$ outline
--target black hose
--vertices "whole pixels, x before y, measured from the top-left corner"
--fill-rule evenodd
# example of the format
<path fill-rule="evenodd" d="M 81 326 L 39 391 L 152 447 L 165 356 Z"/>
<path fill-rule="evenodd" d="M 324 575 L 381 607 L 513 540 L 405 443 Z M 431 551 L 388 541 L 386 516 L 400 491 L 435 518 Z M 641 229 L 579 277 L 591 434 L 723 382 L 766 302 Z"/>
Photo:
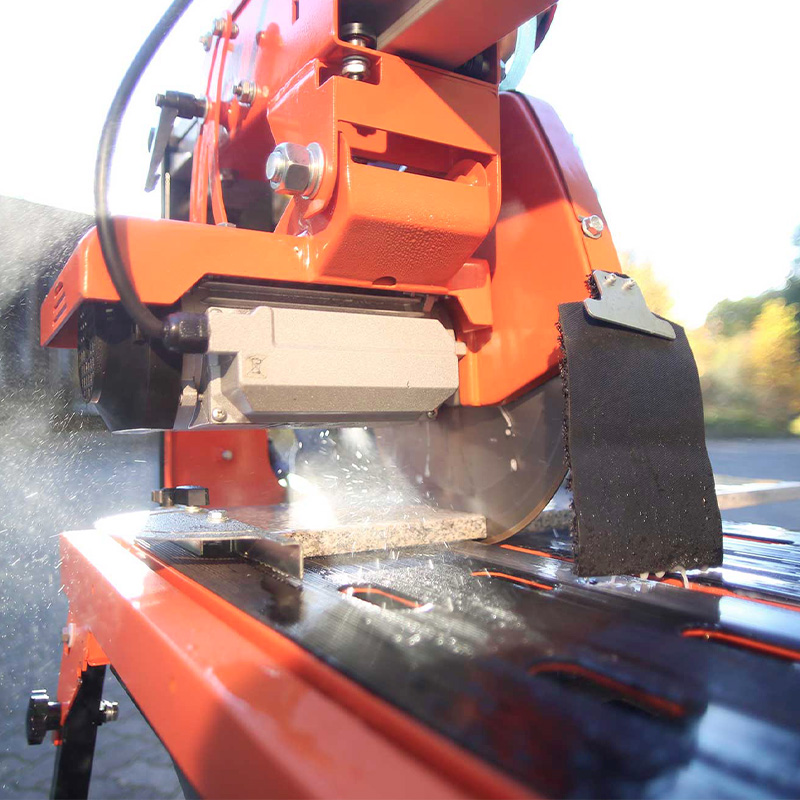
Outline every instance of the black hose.
<path fill-rule="evenodd" d="M 99 244 L 112 282 L 126 311 L 146 337 L 154 339 L 165 339 L 165 322 L 159 319 L 140 299 L 129 275 L 121 253 L 114 224 L 109 212 L 107 199 L 112 159 L 122 119 L 134 91 L 143 73 L 160 46 L 193 0 L 174 0 L 142 45 L 124 76 L 112 102 L 101 133 L 95 172 L 95 215 Z M 178 349 L 184 349 L 178 341 Z"/>

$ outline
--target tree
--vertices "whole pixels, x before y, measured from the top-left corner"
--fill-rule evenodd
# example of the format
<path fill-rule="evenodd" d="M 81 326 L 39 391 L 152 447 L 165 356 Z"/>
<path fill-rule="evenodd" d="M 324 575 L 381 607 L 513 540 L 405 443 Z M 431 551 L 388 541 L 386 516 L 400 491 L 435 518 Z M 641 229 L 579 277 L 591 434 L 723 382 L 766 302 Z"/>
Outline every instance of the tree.
<path fill-rule="evenodd" d="M 619 255 L 622 272 L 635 279 L 641 289 L 650 310 L 661 316 L 669 317 L 673 304 L 673 300 L 667 285 L 656 276 L 655 271 L 651 263 L 647 262 L 637 262 L 633 253 L 629 252 L 624 252 Z"/>
<path fill-rule="evenodd" d="M 757 411 L 764 417 L 781 426 L 787 427 L 792 418 L 800 413 L 800 356 L 798 352 L 798 340 L 800 336 L 800 328 L 796 316 L 796 307 L 789 305 L 783 298 L 767 300 L 753 325 L 749 357 L 750 377 L 755 394 Z"/>
<path fill-rule="evenodd" d="M 706 326 L 714 333 L 726 337 L 732 337 L 751 329 L 756 319 L 761 312 L 766 301 L 772 297 L 775 293 L 768 293 L 755 297 L 749 297 L 736 301 L 725 299 L 716 304 L 708 314 L 706 320 Z"/>

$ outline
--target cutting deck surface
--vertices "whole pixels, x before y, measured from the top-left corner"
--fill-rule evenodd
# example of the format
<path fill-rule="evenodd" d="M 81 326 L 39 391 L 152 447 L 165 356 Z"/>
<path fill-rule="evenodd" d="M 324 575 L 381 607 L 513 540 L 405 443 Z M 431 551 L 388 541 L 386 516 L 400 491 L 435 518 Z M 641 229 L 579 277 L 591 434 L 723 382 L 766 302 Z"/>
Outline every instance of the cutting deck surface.
<path fill-rule="evenodd" d="M 688 592 L 677 575 L 658 581 L 622 576 L 594 580 L 574 577 L 568 533 L 522 534 L 501 545 L 461 544 L 365 553 L 307 560 L 305 578 L 289 615 L 283 602 L 279 616 L 260 567 L 235 559 L 201 559 L 165 542 L 150 545 L 159 558 L 297 642 L 359 682 L 537 790 L 555 796 L 706 796 L 709 791 L 727 796 L 788 796 L 800 792 L 800 613 L 800 535 L 765 527 L 727 524 L 724 565 L 719 570 L 688 574 Z"/>

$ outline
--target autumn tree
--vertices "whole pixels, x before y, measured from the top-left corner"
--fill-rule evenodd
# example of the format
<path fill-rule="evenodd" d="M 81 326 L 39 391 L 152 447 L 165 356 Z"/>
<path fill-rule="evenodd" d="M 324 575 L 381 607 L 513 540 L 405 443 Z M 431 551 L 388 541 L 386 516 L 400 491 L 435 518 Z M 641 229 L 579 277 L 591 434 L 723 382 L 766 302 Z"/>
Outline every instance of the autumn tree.
<path fill-rule="evenodd" d="M 757 411 L 764 417 L 783 427 L 788 425 L 792 418 L 800 414 L 800 356 L 798 352 L 798 340 L 800 329 L 796 316 L 796 308 L 782 299 L 767 300 L 753 325 L 748 357 L 749 375 L 755 395 Z"/>
<path fill-rule="evenodd" d="M 641 289 L 650 310 L 661 316 L 669 317 L 673 307 L 673 300 L 667 285 L 658 278 L 651 263 L 647 262 L 637 262 L 632 252 L 624 252 L 619 255 L 622 272 L 635 279 Z"/>

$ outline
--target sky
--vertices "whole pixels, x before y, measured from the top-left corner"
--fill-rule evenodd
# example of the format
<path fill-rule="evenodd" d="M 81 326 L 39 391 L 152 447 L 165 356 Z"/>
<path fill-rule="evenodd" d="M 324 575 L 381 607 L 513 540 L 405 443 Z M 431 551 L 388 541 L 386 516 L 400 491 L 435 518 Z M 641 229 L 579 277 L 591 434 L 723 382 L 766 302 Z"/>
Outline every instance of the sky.
<path fill-rule="evenodd" d="M 796 253 L 791 236 L 800 222 L 800 101 L 798 97 L 800 0 L 703 0 L 677 5 L 636 0 L 561 0 L 551 31 L 532 62 L 520 89 L 552 104 L 579 146 L 617 247 L 651 263 L 675 299 L 674 317 L 690 326 L 700 325 L 709 309 L 721 299 L 748 296 L 782 285 Z M 0 193 L 89 213 L 93 210 L 92 182 L 97 143 L 107 108 L 130 60 L 166 6 L 168 0 L 139 0 L 134 4 L 94 0 L 40 0 L 35 5 L 18 3 L 5 10 L 6 25 L 27 29 L 26 36 L 7 36 L 0 51 L 0 93 L 7 111 L 7 122 L 0 130 Z M 153 97 L 165 88 L 201 93 L 207 68 L 199 37 L 225 5 L 219 0 L 195 0 L 143 79 L 126 117 L 112 174 L 111 207 L 115 213 L 158 216 L 158 191 L 146 196 L 142 191 L 148 162 L 147 135 L 158 119 Z"/>

